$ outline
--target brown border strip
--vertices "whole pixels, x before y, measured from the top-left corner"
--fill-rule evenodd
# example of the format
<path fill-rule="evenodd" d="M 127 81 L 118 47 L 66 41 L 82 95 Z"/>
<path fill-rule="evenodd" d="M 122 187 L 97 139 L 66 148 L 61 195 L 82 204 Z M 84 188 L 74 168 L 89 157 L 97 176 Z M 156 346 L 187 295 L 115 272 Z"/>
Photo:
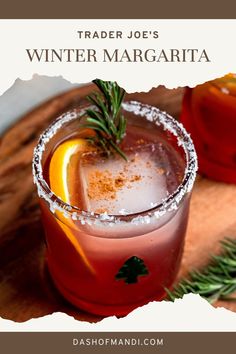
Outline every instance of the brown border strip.
<path fill-rule="evenodd" d="M 193 1 L 185 0 L 172 1 L 148 0 L 143 1 L 133 0 L 124 0 L 114 1 L 110 0 L 88 1 L 69 0 L 65 1 L 51 0 L 42 0 L 38 1 L 26 0 L 22 0 L 13 2 L 9 1 L 2 2 L 0 15 L 1 19 L 142 19 L 232 19 L 236 18 L 236 0 L 215 1 L 211 0 L 197 0 Z"/>
<path fill-rule="evenodd" d="M 151 353 L 160 354 L 205 354 L 209 353 L 211 354 L 234 353 L 236 333 L 224 333 L 200 332 L 194 333 L 188 332 L 173 333 L 169 332 L 128 333 L 104 333 L 92 332 L 78 333 L 37 333 L 0 333 L 1 352 L 5 354 L 40 354 L 45 353 L 68 354 L 74 353 L 103 354 L 110 353 L 114 354 L 121 353 L 147 354 Z M 111 345 L 110 339 L 117 340 L 133 339 L 133 344 L 129 345 Z M 73 340 L 77 340 L 80 344 L 82 338 L 84 345 L 73 345 Z M 148 339 L 154 344 L 151 345 L 145 345 Z M 158 343 L 156 346 L 153 340 Z"/>

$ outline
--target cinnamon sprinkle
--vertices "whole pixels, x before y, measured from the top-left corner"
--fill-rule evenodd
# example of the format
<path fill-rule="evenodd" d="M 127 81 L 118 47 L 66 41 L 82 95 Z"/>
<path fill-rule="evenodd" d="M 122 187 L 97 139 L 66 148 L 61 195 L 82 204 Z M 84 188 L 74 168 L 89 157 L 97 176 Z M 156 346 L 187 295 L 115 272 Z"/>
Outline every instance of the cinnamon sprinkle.
<path fill-rule="evenodd" d="M 91 172 L 88 179 L 88 188 L 87 192 L 89 198 L 94 200 L 107 199 L 115 199 L 116 195 L 116 191 L 114 183 L 114 180 L 111 173 L 107 170 L 103 172 L 99 171 L 100 170 L 96 170 L 92 172 Z"/>
<path fill-rule="evenodd" d="M 94 170 L 90 173 L 88 177 L 88 181 L 87 194 L 90 199 L 95 200 L 112 200 L 116 199 L 117 191 L 122 189 L 126 184 L 127 188 L 132 188 L 132 184 L 141 180 L 141 175 L 132 175 L 128 177 L 126 173 L 130 171 L 129 170 L 130 165 L 126 164 L 122 170 L 118 174 L 114 175 L 108 170 L 101 171 L 99 170 Z"/>
<path fill-rule="evenodd" d="M 136 142 L 136 144 L 141 145 L 145 144 L 145 140 L 141 138 L 142 139 L 138 139 Z"/>
<path fill-rule="evenodd" d="M 94 211 L 98 214 L 107 213 L 108 213 L 108 210 L 105 208 L 99 208 Z"/>
<path fill-rule="evenodd" d="M 141 175 L 134 175 L 130 177 L 132 178 L 128 181 L 133 182 L 141 180 Z"/>
<path fill-rule="evenodd" d="M 165 169 L 161 168 L 157 168 L 157 173 L 161 175 L 163 175 L 165 173 Z"/>

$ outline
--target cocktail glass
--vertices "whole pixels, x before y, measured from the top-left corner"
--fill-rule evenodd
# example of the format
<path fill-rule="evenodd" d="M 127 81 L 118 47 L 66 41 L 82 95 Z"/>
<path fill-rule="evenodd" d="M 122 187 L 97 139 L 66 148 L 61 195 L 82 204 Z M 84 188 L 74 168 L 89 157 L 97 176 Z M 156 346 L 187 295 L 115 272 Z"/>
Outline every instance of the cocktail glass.
<path fill-rule="evenodd" d="M 231 183 L 236 183 L 236 116 L 236 74 L 230 74 L 220 78 L 216 79 L 197 86 L 194 88 L 187 88 L 184 96 L 181 120 L 186 128 L 191 134 L 197 152 L 199 164 L 199 173 L 215 180 Z"/>
<path fill-rule="evenodd" d="M 66 141 L 83 136 L 83 120 L 85 109 L 81 108 L 63 114 L 42 134 L 34 151 L 33 168 L 34 181 L 37 187 L 46 237 L 47 249 L 47 263 L 54 283 L 64 297 L 77 307 L 92 313 L 106 316 L 111 315 L 121 316 L 150 301 L 163 299 L 166 293 L 164 288 L 170 288 L 178 271 L 183 249 L 185 234 L 188 218 L 189 204 L 192 187 L 196 176 L 197 160 L 193 144 L 190 137 L 181 124 L 165 113 L 156 108 L 136 102 L 124 102 L 122 109 L 128 123 L 124 146 L 129 163 L 116 156 L 107 158 L 92 152 L 89 160 L 86 152 L 80 156 L 77 172 L 79 176 L 80 184 L 79 198 L 86 194 L 89 187 L 88 175 L 100 169 L 99 173 L 108 173 L 111 181 L 119 176 L 117 194 L 111 196 L 109 203 L 113 212 L 98 210 L 104 201 L 108 208 L 107 200 L 95 199 L 82 205 L 70 205 L 57 196 L 50 188 L 49 167 L 55 149 Z M 127 179 L 129 184 L 121 183 L 120 177 Z M 98 181 L 94 186 L 95 190 L 103 183 Z"/>

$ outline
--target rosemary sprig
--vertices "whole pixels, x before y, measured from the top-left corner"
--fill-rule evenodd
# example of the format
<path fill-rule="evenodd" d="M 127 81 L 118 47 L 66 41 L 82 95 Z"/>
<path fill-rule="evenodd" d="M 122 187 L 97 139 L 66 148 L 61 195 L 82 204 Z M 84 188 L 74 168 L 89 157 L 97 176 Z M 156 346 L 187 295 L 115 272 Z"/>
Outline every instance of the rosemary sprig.
<path fill-rule="evenodd" d="M 173 301 L 177 298 L 182 298 L 186 294 L 190 293 L 199 294 L 211 303 L 212 303 L 218 300 L 235 300 L 236 298 L 229 296 L 236 291 L 236 239 L 226 238 L 225 240 L 221 241 L 223 252 L 219 255 L 212 256 L 211 262 L 206 268 L 201 271 L 190 271 L 189 278 L 184 279 L 171 290 L 165 289 L 167 293 L 167 300 Z"/>
<path fill-rule="evenodd" d="M 87 117 L 84 126 L 86 128 L 92 129 L 96 133 L 95 137 L 91 138 L 93 142 L 97 144 L 109 155 L 113 149 L 118 154 L 127 161 L 127 158 L 124 152 L 120 149 L 119 145 L 125 136 L 126 126 L 126 120 L 121 113 L 121 106 L 125 91 L 115 82 L 97 79 L 92 82 L 96 84 L 100 91 L 99 93 L 96 92 L 86 98 L 94 105 L 94 109 L 87 109 L 86 112 Z"/>

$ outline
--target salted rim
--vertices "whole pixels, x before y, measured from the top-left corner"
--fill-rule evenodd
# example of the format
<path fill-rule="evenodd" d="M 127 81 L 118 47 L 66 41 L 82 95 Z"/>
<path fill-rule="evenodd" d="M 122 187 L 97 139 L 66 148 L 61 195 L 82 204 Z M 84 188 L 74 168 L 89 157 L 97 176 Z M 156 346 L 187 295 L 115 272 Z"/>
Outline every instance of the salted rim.
<path fill-rule="evenodd" d="M 34 150 L 32 166 L 34 183 L 36 184 L 39 197 L 44 199 L 47 202 L 52 213 L 56 211 L 63 213 L 64 217 L 79 221 L 83 224 L 90 224 L 108 223 L 112 226 L 115 223 L 130 222 L 134 224 L 149 224 L 154 216 L 157 220 L 169 211 L 177 210 L 180 203 L 184 196 L 192 189 L 196 176 L 198 166 L 197 161 L 197 157 L 191 137 L 186 131 L 182 124 L 177 121 L 167 113 L 162 111 L 155 107 L 134 101 L 122 103 L 123 109 L 138 116 L 144 117 L 148 120 L 162 127 L 172 133 L 177 139 L 178 146 L 182 147 L 185 153 L 186 159 L 186 166 L 183 179 L 181 183 L 174 192 L 162 200 L 162 203 L 140 213 L 121 215 L 111 215 L 106 213 L 97 214 L 93 212 L 85 211 L 77 207 L 64 202 L 56 195 L 52 191 L 43 177 L 42 160 L 43 153 L 47 144 L 63 125 L 69 122 L 82 117 L 87 109 L 83 108 L 79 110 L 73 110 L 63 114 L 56 119 L 41 135 L 37 145 Z"/>

